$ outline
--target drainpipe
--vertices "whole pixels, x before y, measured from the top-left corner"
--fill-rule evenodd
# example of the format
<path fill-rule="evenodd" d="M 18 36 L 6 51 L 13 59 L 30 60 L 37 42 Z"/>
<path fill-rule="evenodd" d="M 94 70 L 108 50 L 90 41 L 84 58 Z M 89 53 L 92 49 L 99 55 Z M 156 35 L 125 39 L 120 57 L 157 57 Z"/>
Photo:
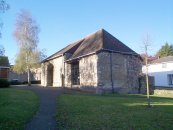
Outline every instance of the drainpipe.
<path fill-rule="evenodd" d="M 65 54 L 63 54 L 62 57 L 62 64 L 63 68 L 61 76 L 62 87 L 65 87 Z"/>
<path fill-rule="evenodd" d="M 110 75 L 111 81 L 112 93 L 114 93 L 114 86 L 113 81 L 112 68 L 112 52 L 110 52 Z"/>
<path fill-rule="evenodd" d="M 63 86 L 65 89 L 65 59 L 64 61 L 64 65 L 63 63 L 64 67 L 64 74 L 63 78 L 64 86 Z M 64 58 L 65 58 L 65 57 L 64 56 Z"/>
<path fill-rule="evenodd" d="M 45 72 L 46 74 L 44 78 L 45 78 L 45 86 L 48 87 L 48 64 L 46 64 Z"/>

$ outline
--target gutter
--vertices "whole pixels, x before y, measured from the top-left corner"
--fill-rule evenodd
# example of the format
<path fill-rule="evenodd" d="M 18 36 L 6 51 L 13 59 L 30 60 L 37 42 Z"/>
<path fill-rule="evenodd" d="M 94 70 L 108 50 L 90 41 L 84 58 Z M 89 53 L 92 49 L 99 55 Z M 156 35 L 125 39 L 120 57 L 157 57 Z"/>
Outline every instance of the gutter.
<path fill-rule="evenodd" d="M 139 54 L 138 54 L 134 52 L 135 53 L 126 52 L 116 51 L 108 49 L 105 49 L 103 48 L 99 51 L 97 52 L 106 51 L 116 53 L 125 54 L 130 55 L 134 55 L 139 56 Z"/>
<path fill-rule="evenodd" d="M 78 60 L 83 57 L 89 56 L 90 55 L 97 54 L 103 51 L 105 51 L 113 53 L 118 53 L 128 55 L 132 55 L 139 56 L 139 54 L 135 53 L 124 52 L 109 50 L 111 49 L 104 49 L 102 48 L 101 50 L 94 52 L 83 55 L 79 56 L 80 57 L 72 58 L 71 59 L 64 61 L 66 62 L 70 62 L 74 60 Z"/>
<path fill-rule="evenodd" d="M 111 50 L 109 49 L 104 49 L 102 48 L 101 50 L 94 52 L 93 52 L 79 56 L 79 57 L 68 59 L 70 60 L 63 61 L 66 62 L 70 62 L 74 60 L 79 60 L 80 58 L 95 54 L 97 54 L 103 51 L 107 51 L 113 53 L 117 53 L 129 55 L 141 56 L 139 54 L 135 53 L 124 52 Z M 41 63 L 48 62 L 46 61 L 52 60 L 59 57 L 64 55 L 65 54 L 61 54 L 59 55 L 49 59 L 49 57 L 42 61 Z"/>
<path fill-rule="evenodd" d="M 79 57 L 74 58 L 64 61 L 65 62 L 69 62 L 75 60 L 79 60 L 81 58 L 95 54 L 96 54 L 96 52 L 92 52 L 92 53 L 87 54 L 79 56 Z"/>
<path fill-rule="evenodd" d="M 4 68 L 9 69 L 11 67 L 1 66 L 0 67 L 0 68 Z"/>

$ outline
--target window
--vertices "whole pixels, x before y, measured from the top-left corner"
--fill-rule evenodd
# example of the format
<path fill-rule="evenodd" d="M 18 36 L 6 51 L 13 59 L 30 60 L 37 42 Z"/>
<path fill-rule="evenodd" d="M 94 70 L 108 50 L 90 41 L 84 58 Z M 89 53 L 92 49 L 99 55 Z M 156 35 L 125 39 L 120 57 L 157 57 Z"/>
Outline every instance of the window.
<path fill-rule="evenodd" d="M 166 68 L 167 66 L 167 64 L 166 63 L 162 63 L 162 68 Z"/>
<path fill-rule="evenodd" d="M 72 84 L 75 85 L 80 85 L 80 81 L 79 72 L 79 62 L 74 62 L 76 63 L 72 63 L 71 66 L 71 72 L 72 78 L 71 76 L 72 80 Z"/>
<path fill-rule="evenodd" d="M 173 74 L 168 74 L 168 83 L 169 85 L 173 85 Z"/>

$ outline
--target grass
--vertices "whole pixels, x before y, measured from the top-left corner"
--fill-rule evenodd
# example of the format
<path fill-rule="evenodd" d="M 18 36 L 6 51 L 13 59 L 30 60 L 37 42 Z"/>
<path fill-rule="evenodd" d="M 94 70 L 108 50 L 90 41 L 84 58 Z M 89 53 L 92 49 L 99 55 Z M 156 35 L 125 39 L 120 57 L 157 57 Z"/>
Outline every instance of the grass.
<path fill-rule="evenodd" d="M 27 90 L 23 90 L 15 88 L 1 88 L 0 91 L 0 130 L 23 130 L 25 125 L 32 117 L 38 108 L 38 97 L 32 92 Z"/>
<path fill-rule="evenodd" d="M 80 129 L 85 130 L 109 130 L 113 129 L 120 130 L 173 130 L 173 98 L 153 97 L 151 99 L 153 106 L 151 109 L 146 107 L 147 102 L 146 101 L 146 97 L 142 95 L 101 95 L 90 95 L 84 94 L 86 95 L 78 94 L 64 94 L 59 97 L 57 102 L 58 106 L 57 111 L 57 121 L 59 129 L 76 130 Z"/>

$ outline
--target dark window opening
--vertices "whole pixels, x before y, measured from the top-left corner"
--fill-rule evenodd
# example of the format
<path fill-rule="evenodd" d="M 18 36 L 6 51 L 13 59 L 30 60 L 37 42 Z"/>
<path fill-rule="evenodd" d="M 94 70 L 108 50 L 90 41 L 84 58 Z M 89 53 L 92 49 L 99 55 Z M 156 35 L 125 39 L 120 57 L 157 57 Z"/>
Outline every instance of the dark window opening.
<path fill-rule="evenodd" d="M 53 78 L 54 66 L 51 64 L 49 64 L 47 70 L 47 85 L 49 86 L 53 86 Z"/>
<path fill-rule="evenodd" d="M 71 76 L 72 80 L 72 85 L 79 85 L 80 83 L 79 70 L 79 62 L 74 62 L 76 63 L 72 63 L 71 66 L 71 75 L 72 77 Z"/>
<path fill-rule="evenodd" d="M 173 74 L 168 74 L 168 83 L 169 85 L 173 85 Z"/>

